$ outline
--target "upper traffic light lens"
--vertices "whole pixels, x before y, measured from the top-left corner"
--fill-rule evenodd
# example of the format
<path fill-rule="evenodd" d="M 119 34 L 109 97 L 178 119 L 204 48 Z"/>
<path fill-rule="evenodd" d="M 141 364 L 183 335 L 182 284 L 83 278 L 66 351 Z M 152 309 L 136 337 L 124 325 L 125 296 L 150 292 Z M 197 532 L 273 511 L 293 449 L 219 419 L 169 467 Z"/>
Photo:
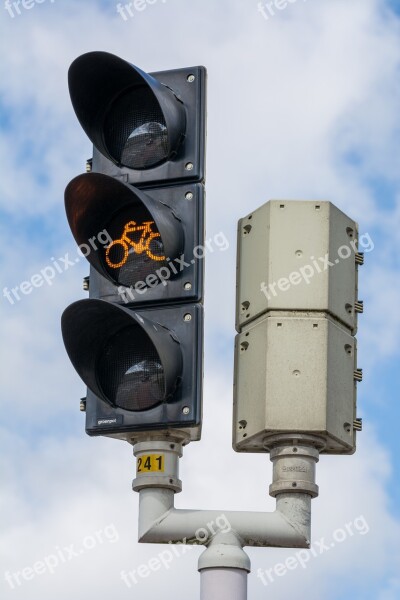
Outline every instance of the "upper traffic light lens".
<path fill-rule="evenodd" d="M 130 169 L 130 178 L 142 182 L 162 181 L 172 174 L 166 172 L 166 163 L 175 164 L 174 179 L 180 179 L 186 161 L 195 159 L 194 150 L 188 157 L 184 156 L 183 143 L 187 136 L 187 112 L 189 108 L 181 99 L 182 87 L 187 88 L 186 77 L 174 78 L 173 86 L 177 85 L 177 92 L 168 85 L 118 57 L 104 52 L 91 52 L 80 56 L 72 64 L 69 70 L 69 86 L 72 103 L 80 123 L 98 151 L 119 167 Z M 194 107 L 192 102 L 192 114 Z"/>
<path fill-rule="evenodd" d="M 160 357 L 149 337 L 140 327 L 127 327 L 108 340 L 98 360 L 97 370 L 99 378 L 99 384 L 107 398 L 115 405 L 125 410 L 138 411 L 149 409 L 161 403 L 164 399 L 165 381 L 164 372 Z"/>
<path fill-rule="evenodd" d="M 164 116 L 159 104 L 151 89 L 147 86 L 139 86 L 130 90 L 115 100 L 105 118 L 104 133 L 106 146 L 110 154 L 119 164 L 133 169 L 142 170 L 153 167 L 165 161 L 168 157 L 169 152 L 168 145 L 168 132 Z"/>
<path fill-rule="evenodd" d="M 149 274 L 154 274 L 156 270 L 167 264 L 162 237 L 152 217 L 143 204 L 137 203 L 132 207 L 119 212 L 106 227 L 109 234 L 113 241 L 104 250 L 105 269 L 114 281 L 126 286 L 133 286 L 139 281 L 144 281 Z"/>

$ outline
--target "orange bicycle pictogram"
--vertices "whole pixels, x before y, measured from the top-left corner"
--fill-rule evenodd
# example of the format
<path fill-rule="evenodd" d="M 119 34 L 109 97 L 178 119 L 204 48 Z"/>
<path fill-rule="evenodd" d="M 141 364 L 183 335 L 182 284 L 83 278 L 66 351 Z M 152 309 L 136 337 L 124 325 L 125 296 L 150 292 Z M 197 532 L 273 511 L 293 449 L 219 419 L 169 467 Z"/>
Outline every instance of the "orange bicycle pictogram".
<path fill-rule="evenodd" d="M 111 242 L 106 251 L 106 261 L 109 267 L 114 268 L 118 268 L 122 266 L 128 261 L 129 249 L 131 246 L 136 254 L 146 253 L 149 258 L 155 261 L 160 261 L 165 260 L 165 256 L 156 255 L 150 250 L 150 245 L 153 240 L 161 237 L 159 233 L 152 232 L 152 225 L 154 225 L 154 221 L 145 222 L 138 226 L 135 221 L 129 221 L 124 227 L 123 233 L 121 237 Z M 113 262 L 110 256 L 111 249 L 114 249 L 120 246 L 123 252 L 123 258 L 117 262 Z M 139 240 L 135 243 L 127 234 L 138 233 L 141 232 Z"/>

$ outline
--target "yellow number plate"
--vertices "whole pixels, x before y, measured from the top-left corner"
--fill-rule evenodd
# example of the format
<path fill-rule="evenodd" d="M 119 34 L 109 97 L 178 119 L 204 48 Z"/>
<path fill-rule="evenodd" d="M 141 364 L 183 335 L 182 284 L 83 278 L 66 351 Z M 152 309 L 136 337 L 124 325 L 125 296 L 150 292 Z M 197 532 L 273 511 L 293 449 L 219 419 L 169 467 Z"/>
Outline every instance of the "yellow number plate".
<path fill-rule="evenodd" d="M 164 472 L 164 462 L 165 456 L 161 454 L 146 454 L 148 455 L 143 455 L 137 458 L 137 473 L 152 472 Z"/>

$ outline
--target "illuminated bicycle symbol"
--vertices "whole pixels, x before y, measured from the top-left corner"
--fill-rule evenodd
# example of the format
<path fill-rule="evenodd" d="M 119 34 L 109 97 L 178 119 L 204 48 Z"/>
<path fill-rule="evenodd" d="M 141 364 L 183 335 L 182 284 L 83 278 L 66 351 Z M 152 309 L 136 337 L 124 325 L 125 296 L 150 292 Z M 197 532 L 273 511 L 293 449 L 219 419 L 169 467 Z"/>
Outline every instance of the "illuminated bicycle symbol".
<path fill-rule="evenodd" d="M 114 268 L 118 268 L 123 266 L 127 262 L 129 254 L 129 247 L 133 247 L 135 254 L 140 254 L 144 253 L 151 259 L 155 261 L 161 261 L 165 260 L 165 256 L 160 256 L 153 254 L 150 248 L 150 245 L 153 240 L 161 237 L 159 233 L 152 232 L 152 227 L 154 221 L 145 222 L 138 226 L 135 221 L 130 221 L 125 225 L 121 238 L 115 240 L 107 247 L 106 254 L 106 261 L 109 267 Z M 117 262 L 114 262 L 110 257 L 110 251 L 118 247 L 121 247 L 123 254 L 123 258 Z M 141 233 L 138 243 L 131 240 L 128 234 L 136 233 L 141 232 Z"/>

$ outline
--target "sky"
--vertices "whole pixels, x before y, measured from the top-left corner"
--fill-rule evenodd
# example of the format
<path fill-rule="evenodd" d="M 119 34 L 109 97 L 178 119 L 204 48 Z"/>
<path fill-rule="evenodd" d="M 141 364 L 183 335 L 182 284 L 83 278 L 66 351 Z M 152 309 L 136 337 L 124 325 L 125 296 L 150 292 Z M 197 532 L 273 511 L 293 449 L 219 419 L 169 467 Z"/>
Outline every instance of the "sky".
<path fill-rule="evenodd" d="M 400 262 L 398 250 L 400 243 L 400 3 L 396 0 L 317 0 L 265 3 L 254 0 L 157 0 L 122 18 L 114 1 L 27 0 L 22 4 L 2 6 L 0 18 L 3 49 L 0 70 L 1 177 L 0 182 L 1 289 L 15 287 L 77 249 L 65 218 L 63 195 L 66 184 L 84 169 L 92 147 L 76 118 L 67 92 L 68 65 L 80 54 L 97 49 L 111 52 L 149 72 L 204 64 L 208 71 L 207 238 L 223 231 L 230 247 L 206 257 L 204 415 L 202 440 L 186 447 L 180 465 L 184 491 L 175 498 L 177 507 L 272 511 L 275 503 L 268 495 L 272 467 L 268 455 L 236 454 L 231 447 L 236 241 L 237 220 L 270 199 L 329 200 L 359 223 L 360 232 L 369 234 L 374 243 L 360 272 L 360 298 L 364 300 L 364 314 L 359 317 L 358 362 L 365 376 L 358 388 L 358 411 L 364 424 L 355 456 L 321 457 L 316 469 L 320 495 L 312 503 L 312 549 L 307 562 L 278 576 L 274 567 L 297 553 L 292 549 L 247 549 L 253 565 L 249 580 L 249 598 L 287 599 L 292 594 L 312 600 L 397 600 L 400 596 L 400 466 L 396 456 L 398 438 L 400 373 Z M 89 273 L 84 259 L 13 304 L 0 294 L 0 341 L 1 387 L 0 598 L 29 600 L 78 597 L 151 599 L 162 593 L 164 600 L 199 596 L 198 547 L 184 552 L 146 578 L 137 576 L 137 568 L 166 550 L 163 546 L 137 544 L 138 496 L 130 490 L 135 468 L 131 446 L 121 441 L 86 436 L 79 401 L 86 391 L 65 353 L 60 330 L 60 315 L 71 302 L 84 297 L 82 278 Z M 45 568 L 24 578 L 20 573 L 44 560 Z M 120 572 L 136 572 L 125 584 Z M 321 539 L 334 543 L 321 553 Z"/>

